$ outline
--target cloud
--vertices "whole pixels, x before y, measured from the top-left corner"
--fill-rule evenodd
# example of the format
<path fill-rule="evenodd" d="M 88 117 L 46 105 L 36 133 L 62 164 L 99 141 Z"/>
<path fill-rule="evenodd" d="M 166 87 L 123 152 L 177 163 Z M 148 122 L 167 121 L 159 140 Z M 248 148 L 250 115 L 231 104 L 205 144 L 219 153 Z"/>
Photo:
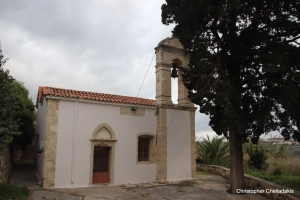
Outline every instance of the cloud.
<path fill-rule="evenodd" d="M 149 71 L 138 96 L 141 97 L 155 99 L 155 58 L 150 66 L 154 53 L 154 49 L 160 41 L 170 36 L 174 25 L 166 26 L 161 23 L 161 5 L 166 2 L 162 0 L 151 1 L 131 0 L 100 0 L 78 0 L 52 1 L 48 0 L 38 1 L 34 0 L 18 1 L 0 1 L 0 37 L 4 56 L 9 58 L 5 68 L 10 70 L 12 75 L 18 80 L 23 82 L 35 103 L 38 86 L 48 86 L 131 96 L 136 96 L 138 92 L 149 66 Z M 196 111 L 196 133 L 211 132 L 211 128 L 208 125 L 208 118 Z M 177 92 L 173 92 L 172 102 L 177 103 Z M 173 91 L 178 87 L 173 82 Z"/>

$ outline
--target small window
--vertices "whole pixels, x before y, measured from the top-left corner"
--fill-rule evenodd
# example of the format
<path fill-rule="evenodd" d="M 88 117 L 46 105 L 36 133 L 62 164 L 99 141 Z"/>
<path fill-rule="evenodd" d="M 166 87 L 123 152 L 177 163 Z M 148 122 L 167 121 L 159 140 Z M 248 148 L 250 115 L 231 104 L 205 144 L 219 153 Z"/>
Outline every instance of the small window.
<path fill-rule="evenodd" d="M 139 137 L 138 140 L 138 161 L 149 161 L 149 157 L 150 151 L 149 153 L 150 147 L 150 138 L 143 138 Z"/>

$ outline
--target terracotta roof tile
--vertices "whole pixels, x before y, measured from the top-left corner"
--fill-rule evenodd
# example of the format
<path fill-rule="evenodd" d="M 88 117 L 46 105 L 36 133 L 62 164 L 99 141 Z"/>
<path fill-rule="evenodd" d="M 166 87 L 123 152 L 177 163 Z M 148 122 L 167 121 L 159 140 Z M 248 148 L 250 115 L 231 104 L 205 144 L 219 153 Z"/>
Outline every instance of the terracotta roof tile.
<path fill-rule="evenodd" d="M 66 89 L 57 88 L 40 86 L 38 92 L 38 102 L 40 102 L 43 96 L 47 96 L 63 98 L 72 99 L 80 99 L 93 101 L 104 102 L 108 102 L 126 104 L 130 104 L 148 106 L 155 106 L 155 100 L 141 98 L 124 96 L 111 94 L 107 94 L 91 92 L 81 91 Z"/>

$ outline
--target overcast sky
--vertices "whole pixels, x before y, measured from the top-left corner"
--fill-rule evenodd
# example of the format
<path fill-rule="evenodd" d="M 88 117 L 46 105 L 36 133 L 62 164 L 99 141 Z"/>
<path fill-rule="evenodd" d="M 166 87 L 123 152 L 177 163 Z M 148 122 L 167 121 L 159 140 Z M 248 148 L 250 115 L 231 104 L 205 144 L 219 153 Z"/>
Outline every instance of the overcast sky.
<path fill-rule="evenodd" d="M 162 0 L 59 0 L 28 0 L 24 1 L 10 0 L 0 0 L 0 36 L 3 55 L 9 59 L 4 68 L 9 69 L 12 76 L 23 82 L 35 104 L 39 86 L 47 86 L 78 90 L 130 96 L 136 96 L 155 52 L 154 49 L 160 41 L 172 35 L 171 31 L 175 25 L 166 26 L 161 23 L 161 5 L 166 1 Z M 138 97 L 155 99 L 155 57 L 140 92 Z M 201 137 L 212 136 L 216 135 L 208 125 L 209 118 L 196 110 L 196 136 Z M 173 91 L 177 90 L 176 81 L 172 80 Z M 173 93 L 173 102 L 177 103 L 177 93 Z"/>

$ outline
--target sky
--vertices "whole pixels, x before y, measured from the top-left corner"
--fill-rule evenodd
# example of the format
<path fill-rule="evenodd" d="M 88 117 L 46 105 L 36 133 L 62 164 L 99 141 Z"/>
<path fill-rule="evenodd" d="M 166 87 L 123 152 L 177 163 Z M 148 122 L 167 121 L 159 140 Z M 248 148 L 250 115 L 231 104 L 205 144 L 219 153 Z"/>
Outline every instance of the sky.
<path fill-rule="evenodd" d="M 29 90 L 29 96 L 35 104 L 39 86 L 46 86 L 128 96 L 137 96 L 140 87 L 146 74 L 144 83 L 137 97 L 155 99 L 155 59 L 150 63 L 155 53 L 154 49 L 161 40 L 172 36 L 173 25 L 166 26 L 161 23 L 161 5 L 166 2 L 162 0 L 57 0 L 28 0 L 24 1 L 10 0 L 0 0 L 0 35 L 1 45 L 4 57 L 9 59 L 4 68 L 9 69 L 12 76 L 19 81 L 23 82 L 25 87 Z M 196 110 L 196 136 L 199 138 L 208 136 L 212 137 L 216 135 L 208 124 L 210 118 Z M 172 80 L 172 102 L 177 104 L 177 86 L 176 81 Z"/>

